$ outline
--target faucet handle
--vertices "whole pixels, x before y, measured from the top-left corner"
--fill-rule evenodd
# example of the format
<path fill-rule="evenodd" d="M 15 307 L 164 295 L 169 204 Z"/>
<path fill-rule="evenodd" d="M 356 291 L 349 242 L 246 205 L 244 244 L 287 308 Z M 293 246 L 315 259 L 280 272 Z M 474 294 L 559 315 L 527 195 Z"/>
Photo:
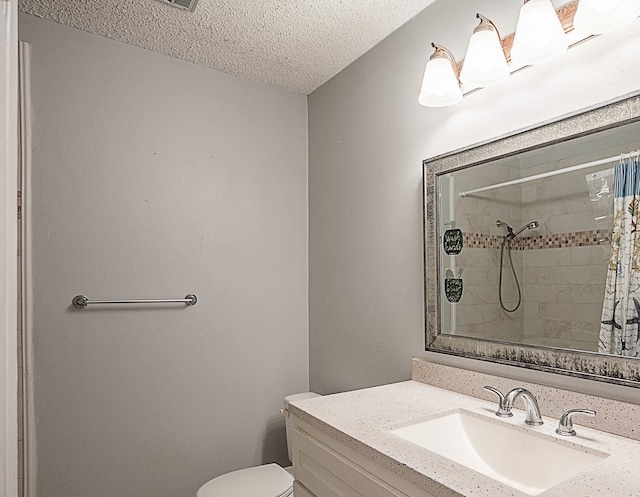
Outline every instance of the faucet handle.
<path fill-rule="evenodd" d="M 593 410 L 587 409 L 572 409 L 565 412 L 561 417 L 559 421 L 559 425 L 557 429 L 556 428 L 556 433 L 563 436 L 574 436 L 577 434 L 573 428 L 573 423 L 572 419 L 574 415 L 579 414 L 588 415 L 586 416 L 595 417 L 597 413 Z"/>
<path fill-rule="evenodd" d="M 511 408 L 506 406 L 505 401 L 505 396 L 499 390 L 494 387 L 490 386 L 484 386 L 484 390 L 491 392 L 497 395 L 499 399 L 499 407 L 495 414 L 499 417 L 512 417 Z"/>

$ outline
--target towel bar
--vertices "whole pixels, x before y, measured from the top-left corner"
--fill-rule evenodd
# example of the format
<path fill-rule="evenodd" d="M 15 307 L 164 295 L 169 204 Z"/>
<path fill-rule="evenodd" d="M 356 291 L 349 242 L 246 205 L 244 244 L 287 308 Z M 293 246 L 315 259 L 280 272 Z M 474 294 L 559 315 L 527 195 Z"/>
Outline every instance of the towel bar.
<path fill-rule="evenodd" d="M 84 295 L 77 295 L 72 300 L 72 305 L 78 309 L 83 309 L 89 305 L 100 304 L 144 304 L 167 303 L 183 303 L 190 307 L 197 303 L 197 297 L 193 294 L 189 294 L 183 299 L 139 299 L 117 300 L 90 300 Z"/>

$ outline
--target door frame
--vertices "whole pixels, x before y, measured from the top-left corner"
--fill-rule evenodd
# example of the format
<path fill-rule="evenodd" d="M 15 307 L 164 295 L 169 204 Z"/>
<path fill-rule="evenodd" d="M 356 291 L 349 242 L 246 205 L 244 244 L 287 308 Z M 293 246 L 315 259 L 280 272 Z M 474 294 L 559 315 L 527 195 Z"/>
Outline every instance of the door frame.
<path fill-rule="evenodd" d="M 30 69 L 31 65 L 30 44 L 19 40 L 18 47 L 18 55 L 19 89 L 18 93 L 19 119 L 19 168 L 18 172 L 21 197 L 20 248 L 19 268 L 20 300 L 18 308 L 22 332 L 19 347 L 21 351 L 22 368 L 21 389 L 22 387 L 21 406 L 23 450 L 21 461 L 23 469 L 23 497 L 36 497 L 36 475 L 37 459 L 36 455 L 34 391 L 33 327 L 32 322 L 33 285 L 31 256 L 32 252 L 31 169 L 31 89 Z"/>
<path fill-rule="evenodd" d="M 2 401 L 0 408 L 0 493 L 5 497 L 15 496 L 17 492 L 17 310 L 17 180 L 18 161 L 17 98 L 18 84 L 17 49 L 18 45 L 17 0 L 0 0 L 0 35 L 2 39 L 0 49 L 0 100 L 2 107 L 0 122 L 0 248 L 0 330 L 0 397 Z"/>

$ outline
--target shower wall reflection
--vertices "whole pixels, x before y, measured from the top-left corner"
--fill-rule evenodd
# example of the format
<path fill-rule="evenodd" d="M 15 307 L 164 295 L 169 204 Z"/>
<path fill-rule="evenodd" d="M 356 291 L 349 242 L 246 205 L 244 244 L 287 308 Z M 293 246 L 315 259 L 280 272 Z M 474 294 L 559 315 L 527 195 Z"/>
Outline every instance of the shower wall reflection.
<path fill-rule="evenodd" d="M 440 281 L 450 278 L 461 280 L 462 294 L 458 302 L 452 301 L 443 284 L 440 297 L 440 325 L 442 333 L 528 344 L 597 352 L 606 273 L 611 253 L 611 232 L 613 224 L 613 168 L 616 162 L 461 196 L 460 193 L 607 158 L 638 148 L 637 130 L 627 127 L 585 139 L 580 139 L 443 175 L 438 178 L 439 212 L 438 224 L 441 238 L 446 230 L 460 229 L 464 246 L 458 255 L 449 255 L 441 248 L 439 261 Z M 509 241 L 513 272 L 504 247 L 502 281 L 500 285 L 500 253 L 508 233 L 505 224 L 515 232 L 534 220 L 540 224 L 534 229 L 526 229 Z M 500 286 L 504 307 L 514 312 L 507 312 L 500 304 Z M 514 270 L 521 290 L 521 300 L 519 296 Z"/>

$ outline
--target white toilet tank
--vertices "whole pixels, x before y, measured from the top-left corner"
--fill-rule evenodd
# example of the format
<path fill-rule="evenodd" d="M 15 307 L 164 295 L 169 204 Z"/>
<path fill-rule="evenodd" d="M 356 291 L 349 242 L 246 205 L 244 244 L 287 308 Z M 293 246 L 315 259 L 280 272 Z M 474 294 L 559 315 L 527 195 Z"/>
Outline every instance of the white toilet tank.
<path fill-rule="evenodd" d="M 293 495 L 293 477 L 291 468 L 282 468 L 276 464 L 268 464 L 259 466 L 242 469 L 216 477 L 202 485 L 196 493 L 196 497 L 284 497 Z M 288 412 L 289 403 L 293 401 L 319 397 L 319 395 L 311 392 L 306 392 L 285 397 L 283 413 L 285 417 L 288 452 L 290 460 L 292 459 L 292 450 L 290 445 L 292 422 Z"/>
<path fill-rule="evenodd" d="M 292 440 L 292 435 L 291 431 L 292 427 L 292 421 L 288 411 L 289 403 L 294 401 L 307 399 L 310 398 L 318 397 L 321 395 L 311 392 L 305 392 L 297 394 L 290 395 L 285 397 L 284 402 L 284 408 L 286 431 L 287 444 L 289 460 L 293 463 L 292 449 L 290 441 Z"/>

